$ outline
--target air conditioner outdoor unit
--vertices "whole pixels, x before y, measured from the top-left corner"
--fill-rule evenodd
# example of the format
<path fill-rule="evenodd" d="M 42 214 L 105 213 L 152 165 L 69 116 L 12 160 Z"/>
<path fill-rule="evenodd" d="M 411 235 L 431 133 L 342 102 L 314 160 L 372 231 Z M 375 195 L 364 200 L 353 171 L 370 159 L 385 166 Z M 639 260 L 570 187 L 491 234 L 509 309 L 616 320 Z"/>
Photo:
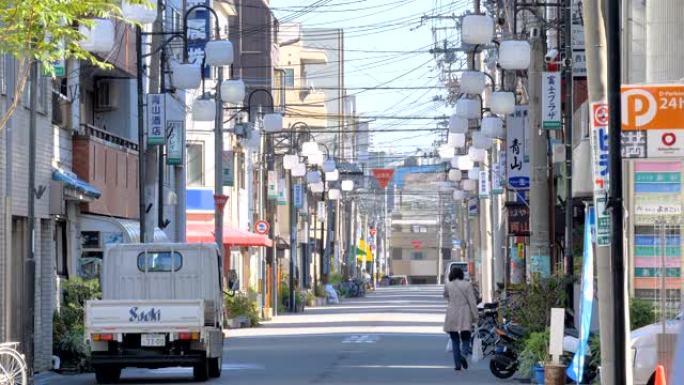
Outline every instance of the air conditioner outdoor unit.
<path fill-rule="evenodd" d="M 100 111 L 110 111 L 118 108 L 118 88 L 115 82 L 107 80 L 108 81 L 100 81 L 95 83 L 95 110 Z"/>

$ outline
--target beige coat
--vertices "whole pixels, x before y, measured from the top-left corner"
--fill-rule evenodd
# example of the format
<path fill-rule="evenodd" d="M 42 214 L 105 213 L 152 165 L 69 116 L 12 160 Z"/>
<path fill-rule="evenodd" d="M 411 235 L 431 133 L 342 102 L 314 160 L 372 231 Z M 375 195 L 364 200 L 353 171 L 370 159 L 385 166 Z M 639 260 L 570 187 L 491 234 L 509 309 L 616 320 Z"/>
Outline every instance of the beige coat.
<path fill-rule="evenodd" d="M 444 297 L 448 298 L 448 303 L 444 326 L 444 332 L 451 332 L 470 331 L 474 322 L 477 322 L 478 317 L 477 304 L 472 285 L 466 281 L 457 279 L 447 283 L 444 288 Z"/>

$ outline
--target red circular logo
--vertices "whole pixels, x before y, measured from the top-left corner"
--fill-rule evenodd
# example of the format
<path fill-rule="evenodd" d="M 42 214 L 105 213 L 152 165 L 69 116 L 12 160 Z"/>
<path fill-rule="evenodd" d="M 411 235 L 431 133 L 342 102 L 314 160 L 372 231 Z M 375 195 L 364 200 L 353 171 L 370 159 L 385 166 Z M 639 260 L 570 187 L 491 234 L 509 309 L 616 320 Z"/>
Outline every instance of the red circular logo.
<path fill-rule="evenodd" d="M 665 133 L 663 134 L 661 139 L 662 143 L 666 146 L 673 146 L 676 142 L 677 139 L 675 134 L 670 132 L 669 133 Z"/>
<path fill-rule="evenodd" d="M 608 106 L 602 103 L 598 103 L 593 105 L 594 113 L 594 127 L 608 126 L 609 122 Z"/>

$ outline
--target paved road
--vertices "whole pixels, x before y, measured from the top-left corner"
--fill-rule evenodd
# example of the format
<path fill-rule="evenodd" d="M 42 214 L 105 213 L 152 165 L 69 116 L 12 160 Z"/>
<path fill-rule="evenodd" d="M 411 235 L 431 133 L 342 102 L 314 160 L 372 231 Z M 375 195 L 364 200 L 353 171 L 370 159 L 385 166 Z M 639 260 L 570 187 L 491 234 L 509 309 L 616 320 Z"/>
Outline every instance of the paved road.
<path fill-rule="evenodd" d="M 222 377 L 208 382 L 212 384 L 249 385 L 292 385 L 315 384 L 338 385 L 385 384 L 399 385 L 432 384 L 457 384 L 462 385 L 512 383 L 495 379 L 489 372 L 486 361 L 467 371 L 455 372 L 450 354 L 445 352 L 446 336 L 441 330 L 445 305 L 441 295 L 441 289 L 435 286 L 383 288 L 365 298 L 344 300 L 343 304 L 308 310 L 302 314 L 282 316 L 257 328 L 232 331 L 226 343 Z M 176 384 L 192 382 L 191 369 L 171 368 L 158 370 L 127 369 L 122 373 L 122 384 Z M 58 376 L 44 379 L 38 385 L 94 384 L 94 375 Z"/>

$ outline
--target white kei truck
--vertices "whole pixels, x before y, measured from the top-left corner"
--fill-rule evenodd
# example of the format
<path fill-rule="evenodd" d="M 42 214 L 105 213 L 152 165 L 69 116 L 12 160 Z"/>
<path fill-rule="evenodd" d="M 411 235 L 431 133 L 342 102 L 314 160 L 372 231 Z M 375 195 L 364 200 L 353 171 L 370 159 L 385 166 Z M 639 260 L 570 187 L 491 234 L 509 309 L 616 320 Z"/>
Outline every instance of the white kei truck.
<path fill-rule="evenodd" d="M 221 373 L 223 346 L 223 310 L 222 265 L 216 244 L 116 244 L 108 247 L 105 252 L 101 277 L 102 299 L 86 302 L 85 319 L 86 339 L 92 351 L 92 363 L 98 383 L 115 383 L 119 381 L 122 369 L 126 367 L 153 368 L 184 366 L 193 367 L 194 380 L 205 381 L 211 377 L 219 377 Z"/>

